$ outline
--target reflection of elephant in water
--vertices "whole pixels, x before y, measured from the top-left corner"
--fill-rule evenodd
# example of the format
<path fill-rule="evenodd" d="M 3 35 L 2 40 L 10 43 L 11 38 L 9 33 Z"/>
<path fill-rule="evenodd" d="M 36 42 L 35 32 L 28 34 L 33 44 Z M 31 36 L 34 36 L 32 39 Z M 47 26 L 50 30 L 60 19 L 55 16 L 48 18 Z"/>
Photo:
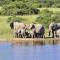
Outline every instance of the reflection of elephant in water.
<path fill-rule="evenodd" d="M 52 32 L 52 37 L 55 38 L 53 37 L 57 37 L 57 30 L 60 29 L 60 23 L 51 23 L 49 26 L 49 36 L 50 36 Z"/>

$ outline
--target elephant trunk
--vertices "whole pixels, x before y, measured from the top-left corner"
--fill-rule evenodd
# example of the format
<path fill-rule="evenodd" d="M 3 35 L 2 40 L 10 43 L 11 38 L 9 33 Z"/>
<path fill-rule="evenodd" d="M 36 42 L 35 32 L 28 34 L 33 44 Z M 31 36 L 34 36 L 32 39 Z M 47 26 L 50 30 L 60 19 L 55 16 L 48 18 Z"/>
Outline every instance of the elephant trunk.
<path fill-rule="evenodd" d="M 50 30 L 49 33 L 49 37 L 51 33 L 51 32 Z"/>

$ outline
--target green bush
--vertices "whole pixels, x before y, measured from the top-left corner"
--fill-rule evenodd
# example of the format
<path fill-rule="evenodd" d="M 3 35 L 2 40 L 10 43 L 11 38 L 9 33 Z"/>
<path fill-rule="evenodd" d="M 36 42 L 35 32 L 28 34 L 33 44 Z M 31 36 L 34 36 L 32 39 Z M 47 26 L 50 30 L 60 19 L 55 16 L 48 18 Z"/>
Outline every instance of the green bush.
<path fill-rule="evenodd" d="M 16 21 L 21 22 L 23 22 L 27 20 L 25 19 L 20 17 L 12 16 L 13 17 L 9 17 L 7 20 L 8 23 Z"/>
<path fill-rule="evenodd" d="M 43 7 L 60 7 L 60 0 L 0 0 L 0 6 L 7 5 L 12 3 L 13 4 L 12 2 L 16 3 L 15 2 L 17 3 L 21 1 L 22 2 L 27 4 L 28 1 L 30 5 L 32 2 L 32 7 L 36 8 Z M 31 2 L 31 3 L 30 4 L 30 2 Z"/>
<path fill-rule="evenodd" d="M 6 5 L 12 2 L 10 1 L 12 0 L 0 0 L 0 6 Z"/>
<path fill-rule="evenodd" d="M 43 24 L 47 27 L 48 27 L 51 22 L 55 22 L 58 23 L 60 22 L 60 13 L 54 13 L 50 11 L 45 9 L 46 10 L 41 11 L 39 15 L 39 18 L 38 16 L 35 22 Z"/>
<path fill-rule="evenodd" d="M 20 2 L 16 1 L 14 2 L 13 2 L 8 5 L 3 6 L 1 13 L 1 15 L 8 15 L 6 16 L 11 15 L 9 16 L 16 15 L 29 15 L 35 13 L 33 14 L 38 14 L 39 10 L 36 8 L 32 7 L 32 4 L 29 2 L 24 3 L 23 1 L 18 1 Z M 29 5 L 28 6 L 28 4 L 29 4 Z"/>

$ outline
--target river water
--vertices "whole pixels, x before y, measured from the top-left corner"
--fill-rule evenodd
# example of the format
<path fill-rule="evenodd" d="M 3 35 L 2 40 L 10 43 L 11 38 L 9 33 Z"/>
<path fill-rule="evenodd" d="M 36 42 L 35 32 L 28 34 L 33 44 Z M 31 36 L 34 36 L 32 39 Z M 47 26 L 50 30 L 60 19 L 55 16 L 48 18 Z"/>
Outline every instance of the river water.
<path fill-rule="evenodd" d="M 0 60 L 60 60 L 60 45 L 41 45 L 43 46 L 39 45 L 13 45 L 10 43 L 0 43 Z"/>

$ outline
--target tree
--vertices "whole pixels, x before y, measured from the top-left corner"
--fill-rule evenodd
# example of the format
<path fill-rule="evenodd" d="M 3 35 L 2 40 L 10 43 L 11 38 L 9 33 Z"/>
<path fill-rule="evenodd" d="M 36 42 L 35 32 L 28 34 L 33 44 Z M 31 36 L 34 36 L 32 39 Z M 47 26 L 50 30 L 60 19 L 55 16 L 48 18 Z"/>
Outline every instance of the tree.
<path fill-rule="evenodd" d="M 53 12 L 50 11 L 46 9 L 44 10 L 42 10 L 39 15 L 39 18 L 38 16 L 35 22 L 45 25 L 47 28 L 48 26 L 51 21 L 51 16 Z"/>
<path fill-rule="evenodd" d="M 27 15 L 28 14 L 29 15 L 34 14 L 38 14 L 39 10 L 37 8 L 33 7 L 32 6 L 32 2 L 31 1 L 29 2 L 25 2 L 25 3 L 22 1 L 18 1 L 20 2 L 16 1 L 14 2 L 13 2 L 8 5 L 3 6 L 1 14 L 4 15 Z"/>

